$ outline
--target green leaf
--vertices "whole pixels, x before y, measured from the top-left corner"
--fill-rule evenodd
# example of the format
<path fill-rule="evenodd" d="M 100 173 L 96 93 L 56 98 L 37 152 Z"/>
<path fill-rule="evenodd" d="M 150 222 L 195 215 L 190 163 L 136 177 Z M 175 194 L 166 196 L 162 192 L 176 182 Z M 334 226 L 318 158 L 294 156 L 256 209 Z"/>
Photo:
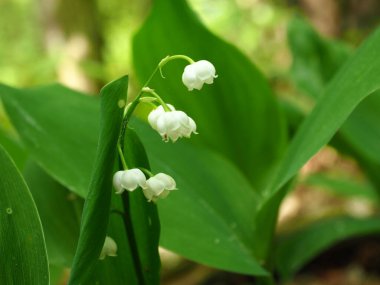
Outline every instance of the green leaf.
<path fill-rule="evenodd" d="M 327 175 L 321 174 L 315 174 L 308 177 L 303 183 L 310 186 L 314 186 L 319 187 L 325 190 L 329 190 L 331 192 L 341 196 L 356 197 L 364 198 L 372 202 L 379 202 L 379 195 L 375 188 L 369 184 L 364 182 L 355 181 L 351 179 L 347 178 L 339 177 L 331 177 Z"/>
<path fill-rule="evenodd" d="M 167 172 L 177 180 L 180 190 L 158 203 L 163 226 L 161 243 L 166 247 L 200 263 L 227 270 L 250 274 L 266 274 L 255 257 L 252 247 L 259 242 L 252 239 L 253 215 L 259 200 L 249 182 L 235 166 L 219 154 L 200 146 L 195 147 L 185 139 L 174 144 L 164 144 L 156 132 L 145 124 L 140 124 L 134 127 L 143 140 L 153 164 L 153 169 L 157 172 Z M 8 88 L 2 90 L 10 90 L 8 95 L 1 93 L 13 124 L 17 123 L 17 128 L 24 143 L 32 152 L 33 157 L 50 173 L 59 181 L 79 195 L 83 195 L 87 190 L 83 188 L 81 181 L 90 180 L 75 174 L 92 167 L 95 154 L 93 153 L 98 127 L 94 126 L 94 122 L 98 122 L 98 110 L 93 105 L 98 104 L 97 100 L 83 100 L 81 94 L 59 86 L 35 88 L 33 92 Z M 61 171 L 54 163 L 70 165 L 70 171 Z M 81 122 L 88 122 L 92 132 L 80 123 L 71 120 L 71 118 L 77 119 Z M 72 110 L 70 115 L 63 119 L 60 114 L 68 109 Z M 43 147 L 35 148 L 30 143 L 30 137 L 34 137 L 34 142 Z M 72 152 L 59 153 L 58 149 L 71 150 Z M 46 150 L 57 149 L 50 155 Z M 130 162 L 143 165 L 143 161 Z M 76 140 L 68 138 L 79 137 L 80 143 Z M 85 157 L 87 151 L 92 160 Z M 90 175 L 85 170 L 82 175 Z M 57 129 L 64 134 L 57 134 Z M 123 240 L 117 239 L 118 245 Z M 52 113 L 52 105 L 56 112 Z M 41 126 L 42 131 L 35 126 Z M 143 154 L 137 156 L 143 159 Z M 35 123 L 29 124 L 30 119 Z M 54 102 L 60 102 L 59 106 Z"/>
<path fill-rule="evenodd" d="M 96 151 L 97 139 L 99 132 L 99 108 L 98 99 L 91 96 L 87 96 L 59 85 L 53 85 L 21 90 L 16 89 L 0 84 L 0 97 L 3 101 L 4 107 L 13 125 L 21 137 L 22 142 L 30 153 L 32 158 L 40 164 L 44 170 L 62 184 L 82 197 L 86 194 Z"/>
<path fill-rule="evenodd" d="M 147 202 L 141 190 L 137 190 L 132 193 L 124 192 L 123 202 L 118 195 L 112 195 L 112 213 L 110 217 L 110 224 L 108 228 L 108 234 L 116 241 L 118 248 L 117 258 L 107 258 L 103 261 L 99 262 L 96 270 L 96 274 L 89 284 L 124 284 L 124 283 L 140 285 L 143 284 L 160 284 L 160 262 L 158 250 L 159 242 L 159 222 L 157 210 L 155 204 Z M 124 151 L 128 165 L 131 167 L 143 167 L 149 169 L 147 158 L 143 147 L 135 134 L 132 130 L 127 129 Z"/>
<path fill-rule="evenodd" d="M 35 163 L 31 161 L 28 161 L 24 170 L 24 177 L 31 191 L 39 213 L 44 231 L 49 260 L 49 264 L 60 266 L 70 267 L 73 259 L 79 234 L 79 227 L 83 204 L 83 199 L 70 192 L 63 186 L 54 180 Z"/>
<path fill-rule="evenodd" d="M 220 153 L 237 165 L 257 189 L 265 180 L 270 170 L 284 150 L 285 142 L 285 132 L 284 123 L 275 99 L 264 77 L 254 65 L 239 51 L 233 46 L 225 42 L 210 32 L 203 26 L 184 0 L 158 0 L 153 2 L 153 7 L 150 15 L 134 39 L 133 52 L 136 72 L 142 82 L 148 78 L 161 59 L 168 55 L 181 54 L 187 55 L 196 60 L 207 59 L 215 65 L 218 76 L 212 86 L 204 86 L 202 90 L 189 92 L 181 82 L 181 76 L 186 62 L 171 62 L 164 67 L 165 81 L 158 76 L 153 79 L 149 87 L 155 89 L 167 102 L 172 104 L 178 109 L 183 110 L 197 122 L 198 131 L 200 135 L 192 140 Z"/>
<path fill-rule="evenodd" d="M 341 131 L 345 139 L 364 159 L 377 164 L 380 165 L 380 127 L 379 123 L 380 119 L 380 92 L 376 91 L 370 96 L 362 101 L 349 118 L 342 128 Z"/>
<path fill-rule="evenodd" d="M 313 28 L 301 18 L 298 17 L 293 19 L 289 25 L 288 35 L 290 48 L 293 58 L 293 62 L 291 73 L 293 80 L 299 88 L 315 98 L 318 98 L 331 78 L 346 60 L 351 52 L 342 43 L 321 38 Z M 371 172 L 371 168 L 380 168 L 380 158 L 378 154 L 380 151 L 380 130 L 378 122 L 380 121 L 380 95 L 365 98 L 350 116 L 341 128 L 342 142 L 334 145 L 339 149 L 345 151 L 342 147 L 342 143 L 346 149 L 348 145 L 350 149 L 349 153 L 356 158 L 367 172 Z M 377 180 L 369 173 L 373 181 L 378 184 Z"/>
<path fill-rule="evenodd" d="M 160 222 L 156 205 L 147 201 L 142 191 L 134 191 L 125 195 L 123 201 L 127 205 L 128 211 L 126 218 L 129 225 L 130 232 L 129 237 L 130 245 L 132 250 L 138 250 L 134 253 L 135 257 L 136 272 L 139 276 L 140 284 L 155 285 L 160 284 L 160 259 L 158 250 L 160 234 Z M 126 162 L 130 168 L 142 167 L 146 169 L 150 169 L 149 161 L 143 145 L 134 131 L 128 128 L 126 132 L 126 137 L 124 145 L 124 154 Z"/>
<path fill-rule="evenodd" d="M 161 172 L 167 173 L 175 178 L 179 190 L 172 193 L 164 200 L 157 201 L 162 229 L 160 245 L 169 249 L 197 262 L 222 269 L 253 275 L 265 275 L 266 271 L 261 267 L 255 256 L 254 245 L 260 241 L 252 239 L 254 229 L 252 220 L 252 216 L 258 203 L 258 197 L 248 181 L 235 166 L 219 155 L 209 150 L 191 145 L 188 141 L 182 140 L 174 144 L 162 142 L 160 137 L 153 132 L 149 126 L 137 121 L 133 125 L 146 148 L 154 173 Z"/>
<path fill-rule="evenodd" d="M 322 38 L 306 20 L 298 16 L 292 19 L 288 26 L 288 41 L 293 60 L 290 72 L 291 77 L 298 87 L 314 98 L 321 97 L 325 87 L 345 61 L 347 60 L 351 52 L 349 48 L 342 43 L 337 41 L 329 40 Z"/>
<path fill-rule="evenodd" d="M 34 203 L 31 195 L 21 175 L 17 169 L 14 163 L 1 145 L 0 148 L 0 226 L 0 246 L 2 250 L 2 256 L 0 262 L 0 284 L 34 284 L 38 285 L 49 284 L 49 272 L 46 248 L 41 224 L 36 207 Z"/>
<path fill-rule="evenodd" d="M 292 78 L 298 87 L 317 99 L 322 93 L 325 87 L 336 72 L 348 58 L 351 52 L 342 43 L 321 38 L 313 28 L 301 18 L 298 17 L 293 19 L 289 25 L 288 35 L 290 48 L 293 58 L 293 63 L 291 71 Z M 371 96 L 362 101 L 343 126 L 341 131 L 348 142 L 364 156 L 371 160 L 375 160 L 380 164 L 380 160 L 377 155 L 380 151 L 380 130 L 378 123 L 380 119 L 380 96 Z"/>
<path fill-rule="evenodd" d="M 311 157 L 322 147 L 327 143 L 361 101 L 365 98 L 373 93 L 380 88 L 380 82 L 377 77 L 380 72 L 380 59 L 377 52 L 380 48 L 380 29 L 378 29 L 357 51 L 353 57 L 346 63 L 326 88 L 324 95 L 320 98 L 312 112 L 305 120 L 296 134 L 279 166 L 275 176 L 265 191 L 266 195 L 266 202 L 263 203 L 257 217 L 257 228 L 261 238 L 270 241 L 273 229 L 276 219 L 276 213 L 280 203 L 287 190 L 284 186 Z"/>
<path fill-rule="evenodd" d="M 342 240 L 349 238 L 371 234 L 380 233 L 380 221 L 379 217 L 368 218 L 364 219 L 359 219 L 347 217 L 339 217 L 328 220 L 323 220 L 310 225 L 279 240 L 278 247 L 276 253 L 276 265 L 279 272 L 284 279 L 288 278 L 295 274 L 298 270 L 315 256 Z"/>
<path fill-rule="evenodd" d="M 116 257 L 108 257 L 98 262 L 94 273 L 86 284 L 92 285 L 95 284 L 117 284 L 140 285 L 137 276 L 133 258 L 131 254 L 132 251 L 126 234 L 123 218 L 126 216 L 121 214 L 124 210 L 120 197 L 116 195 L 112 195 L 112 200 L 111 207 L 112 211 L 109 220 L 107 234 L 115 240 L 118 249 Z"/>
<path fill-rule="evenodd" d="M 0 99 L 0 143 L 5 149 L 12 158 L 18 168 L 22 169 L 27 159 L 27 154 L 23 148 L 19 144 L 16 140 L 15 136 L 16 136 L 14 129 L 13 129 L 9 119 L 7 116 Z M 1 100 L 1 94 L 0 97 Z"/>
<path fill-rule="evenodd" d="M 101 91 L 101 108 L 100 131 L 96 158 L 94 164 L 88 192 L 86 198 L 82 217 L 79 241 L 76 253 L 74 259 L 69 284 L 77 284 L 86 283 L 90 278 L 94 271 L 106 236 L 110 210 L 113 167 L 116 156 L 116 149 L 123 113 L 123 109 L 118 106 L 120 100 L 126 100 L 128 85 L 128 76 L 123 77 L 108 84 Z"/>

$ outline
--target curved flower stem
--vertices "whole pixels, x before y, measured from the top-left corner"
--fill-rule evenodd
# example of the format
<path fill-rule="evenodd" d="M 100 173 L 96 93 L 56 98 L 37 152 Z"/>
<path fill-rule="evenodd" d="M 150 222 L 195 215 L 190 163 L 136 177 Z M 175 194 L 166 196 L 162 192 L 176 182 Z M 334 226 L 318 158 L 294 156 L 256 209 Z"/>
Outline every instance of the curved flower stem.
<path fill-rule="evenodd" d="M 121 146 L 118 142 L 117 146 L 120 159 L 121 162 L 124 170 L 128 170 L 128 167 L 124 157 L 123 151 Z"/>
<path fill-rule="evenodd" d="M 194 63 L 194 60 L 187 56 L 183 55 L 175 55 L 171 56 L 168 56 L 161 60 L 158 66 L 160 73 L 162 78 L 165 78 L 162 72 L 162 68 L 169 62 L 176 59 L 182 59 L 187 61 L 191 64 Z"/>
<path fill-rule="evenodd" d="M 119 147 L 120 145 L 121 153 L 123 152 L 124 144 L 124 139 L 126 128 L 131 116 L 136 108 L 140 101 L 141 100 L 139 100 L 143 93 L 143 88 L 147 86 L 150 82 L 159 69 L 159 65 L 157 65 L 157 66 L 152 73 L 148 79 L 145 83 L 143 87 L 133 101 L 125 107 L 124 116 L 119 137 L 118 143 Z"/>
<path fill-rule="evenodd" d="M 140 170 L 148 176 L 151 177 L 155 175 L 147 169 L 142 167 L 139 167 Z"/>
<path fill-rule="evenodd" d="M 148 87 L 144 87 L 142 90 L 142 92 L 148 93 L 154 96 L 157 100 L 163 107 L 166 112 L 167 112 L 171 111 L 169 107 L 167 105 L 157 93 L 152 89 Z"/>

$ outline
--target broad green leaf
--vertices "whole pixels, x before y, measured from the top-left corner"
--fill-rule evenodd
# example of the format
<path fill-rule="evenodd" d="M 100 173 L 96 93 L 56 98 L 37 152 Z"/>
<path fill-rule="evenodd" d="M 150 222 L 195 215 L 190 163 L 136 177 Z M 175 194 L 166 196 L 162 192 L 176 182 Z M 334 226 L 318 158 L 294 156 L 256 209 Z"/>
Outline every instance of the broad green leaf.
<path fill-rule="evenodd" d="M 262 205 L 257 218 L 257 232 L 260 237 L 269 241 L 272 234 L 273 227 L 276 220 L 276 212 L 283 197 L 286 193 L 286 188 L 283 187 L 312 156 L 324 145 L 328 142 L 362 100 L 373 93 L 380 88 L 380 82 L 377 76 L 380 72 L 380 57 L 378 57 L 378 51 L 380 48 L 380 28 L 370 37 L 363 44 L 341 69 L 327 87 L 325 93 L 318 101 L 315 107 L 311 113 L 305 120 L 297 132 L 280 164 L 274 178 L 267 187 L 266 192 L 266 201 Z"/>
<path fill-rule="evenodd" d="M 37 88 L 20 90 L 0 84 L 0 97 L 3 101 L 4 107 L 13 125 L 21 137 L 22 142 L 30 153 L 33 159 L 39 163 L 44 169 L 49 174 L 62 184 L 82 197 L 86 194 L 97 145 L 97 136 L 99 132 L 99 105 L 97 99 L 69 89 L 59 85 L 54 85 Z M 76 165 L 72 164 L 75 160 Z"/>
<path fill-rule="evenodd" d="M 8 117 L 0 99 L 0 143 L 5 149 L 12 158 L 18 168 L 22 169 L 27 158 L 27 154 L 23 148 L 17 143 L 15 138 L 16 134 Z M 1 100 L 1 94 L 0 97 Z"/>
<path fill-rule="evenodd" d="M 49 284 L 49 272 L 46 248 L 41 224 L 35 204 L 27 186 L 12 160 L 0 145 L 0 223 L 0 246 L 2 254 L 0 261 L 0 284 L 34 284 L 38 285 Z"/>
<path fill-rule="evenodd" d="M 234 165 L 219 154 L 200 146 L 196 147 L 184 139 L 175 144 L 163 143 L 157 133 L 145 124 L 140 123 L 133 128 L 143 140 L 155 172 L 167 172 L 175 178 L 180 189 L 158 203 L 161 223 L 163 224 L 161 244 L 170 249 L 198 262 L 227 270 L 250 274 L 265 274 L 264 270 L 259 266 L 252 249 L 257 242 L 252 237 L 253 214 L 259 199 L 249 182 Z M 7 109 L 12 122 L 17 123 L 17 128 L 23 141 L 37 161 L 49 172 L 59 181 L 79 195 L 87 192 L 82 187 L 80 182 L 84 178 L 73 174 L 92 167 L 94 157 L 93 144 L 96 140 L 98 127 L 94 126 L 94 122 L 98 122 L 98 110 L 89 104 L 98 104 L 97 100 L 82 100 L 81 94 L 62 87 L 51 86 L 35 89 L 33 94 L 8 88 L 12 94 L 3 96 L 6 102 L 12 100 L 17 107 Z M 76 155 L 69 153 L 64 156 L 56 151 L 49 156 L 48 152 L 28 146 L 29 142 L 28 134 L 34 137 L 36 143 L 49 149 L 71 149 Z M 90 125 L 93 132 L 70 120 L 82 116 L 81 121 L 89 121 L 88 117 L 94 120 Z M 51 167 L 55 161 L 64 162 L 71 167 L 70 172 Z M 64 119 L 58 115 L 70 107 L 72 114 Z M 81 143 L 64 138 L 78 136 Z M 58 129 L 66 135 L 51 136 Z M 43 126 L 44 137 L 35 125 Z M 86 151 L 93 159 L 82 158 Z M 142 165 L 144 161 L 136 161 L 136 165 Z M 51 112 L 51 105 L 55 107 L 55 113 Z M 30 119 L 36 123 L 29 125 Z M 61 103 L 55 106 L 55 100 Z M 61 92 L 53 93 L 58 88 Z M 81 104 L 81 108 L 73 108 Z M 49 100 L 50 96 L 57 99 Z M 81 112 L 84 108 L 88 112 Z"/>
<path fill-rule="evenodd" d="M 89 284 L 124 284 L 124 283 L 140 285 L 141 284 L 159 284 L 160 280 L 160 262 L 158 250 L 159 242 L 159 223 L 157 209 L 155 204 L 147 202 L 141 190 L 137 190 L 131 193 L 126 192 L 123 201 L 121 200 L 119 195 L 112 195 L 112 210 L 110 218 L 110 224 L 108 228 L 108 235 L 112 237 L 116 242 L 118 246 L 117 258 L 107 258 L 97 264 L 96 274 Z M 149 168 L 145 152 L 143 147 L 132 130 L 128 130 L 126 136 L 124 151 L 128 165 L 131 167 L 140 167 Z"/>
<path fill-rule="evenodd" d="M 54 180 L 35 163 L 29 160 L 23 172 L 25 180 L 29 187 L 37 207 L 41 220 L 44 231 L 49 260 L 49 264 L 53 264 L 57 266 L 61 266 L 70 267 L 73 259 L 79 234 L 79 227 L 83 204 L 83 199 L 70 192 L 63 186 Z"/>
<path fill-rule="evenodd" d="M 124 210 L 120 197 L 116 195 L 112 195 L 111 214 L 110 213 L 107 235 L 114 239 L 118 248 L 116 257 L 108 257 L 98 262 L 94 273 L 91 278 L 86 284 L 90 285 L 97 284 L 117 284 L 140 285 L 136 273 L 129 243 L 126 233 L 124 222 L 125 215 L 122 214 Z"/>
<path fill-rule="evenodd" d="M 162 142 L 160 138 L 145 124 L 135 122 L 135 129 L 145 146 L 154 171 L 167 173 L 175 178 L 179 190 L 172 193 L 164 200 L 158 201 L 161 225 L 162 223 L 161 245 L 188 258 L 204 264 L 226 270 L 255 275 L 266 275 L 256 259 L 253 250 L 256 241 L 252 239 L 253 231 L 252 215 L 258 202 L 258 197 L 244 176 L 239 172 L 235 166 L 219 155 L 203 148 L 194 146 L 185 141 L 179 141 L 174 144 Z"/>
<path fill-rule="evenodd" d="M 290 72 L 291 77 L 298 87 L 309 95 L 315 98 L 321 96 L 327 83 L 332 79 L 336 72 L 348 58 L 350 54 L 350 49 L 341 42 L 324 39 L 315 31 L 313 27 L 302 18 L 297 16 L 290 21 L 288 28 L 288 40 L 289 46 L 293 59 L 292 66 Z"/>
<path fill-rule="evenodd" d="M 73 263 L 69 284 L 77 284 L 86 283 L 94 272 L 106 236 L 111 202 L 112 175 L 113 167 L 116 156 L 116 147 L 121 125 L 123 110 L 119 105 L 120 100 L 126 101 L 128 86 L 128 77 L 125 76 L 110 83 L 103 88 L 100 93 L 101 99 L 101 106 L 100 131 L 97 152 L 94 163 L 90 182 L 83 211 L 79 240 Z M 80 140 L 82 144 L 84 140 Z"/>
<path fill-rule="evenodd" d="M 149 86 L 157 91 L 166 100 L 178 109 L 183 110 L 197 122 L 197 127 L 200 135 L 191 140 L 213 149 L 229 159 L 243 172 L 257 189 L 264 182 L 269 171 L 283 151 L 285 142 L 285 132 L 283 120 L 275 99 L 264 77 L 252 63 L 240 52 L 233 46 L 225 42 L 210 32 L 203 26 L 184 0 L 155 0 L 150 15 L 134 39 L 133 50 L 135 69 L 140 80 L 144 82 L 150 75 L 162 58 L 168 55 L 183 54 L 190 56 L 195 60 L 207 59 L 215 65 L 218 76 L 212 86 L 204 86 L 202 90 L 189 92 L 181 82 L 181 76 L 186 62 L 170 62 L 163 69 L 165 79 L 155 76 Z"/>
<path fill-rule="evenodd" d="M 379 217 L 360 219 L 345 217 L 339 217 L 328 220 L 323 220 L 310 225 L 279 240 L 276 256 L 276 266 L 278 271 L 281 275 L 285 279 L 296 273 L 298 270 L 315 256 L 332 246 L 338 242 L 349 238 L 371 234 L 380 233 L 380 221 Z"/>
<path fill-rule="evenodd" d="M 29 162 L 24 171 L 24 176 L 30 188 L 40 214 L 44 230 L 49 258 L 49 266 L 55 268 L 56 282 L 51 284 L 57 284 L 62 278 L 62 264 L 66 267 L 70 266 L 75 253 L 75 248 L 79 234 L 79 227 L 80 217 L 82 213 L 83 199 L 79 198 L 55 181 L 34 163 Z M 131 251 L 125 233 L 123 218 L 120 214 L 114 212 L 110 215 L 110 219 L 107 233 L 117 242 L 118 248 L 118 256 L 115 258 L 108 258 L 100 262 L 96 266 L 96 270 L 88 284 L 120 284 L 128 281 L 128 284 L 138 284 L 135 279 L 135 272 L 130 254 Z M 114 195 L 111 210 L 123 211 L 119 196 Z"/>

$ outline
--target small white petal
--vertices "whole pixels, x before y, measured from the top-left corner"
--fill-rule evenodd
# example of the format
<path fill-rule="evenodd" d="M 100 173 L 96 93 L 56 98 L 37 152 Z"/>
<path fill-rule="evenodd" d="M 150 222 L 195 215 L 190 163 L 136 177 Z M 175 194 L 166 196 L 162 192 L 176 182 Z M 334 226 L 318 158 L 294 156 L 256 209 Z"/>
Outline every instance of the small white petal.
<path fill-rule="evenodd" d="M 117 256 L 117 245 L 115 241 L 111 238 L 107 236 L 106 236 L 104 244 L 100 254 L 99 259 L 102 260 L 107 256 L 111 256 L 113 257 Z"/>
<path fill-rule="evenodd" d="M 154 176 L 154 177 L 159 180 L 163 183 L 166 190 L 174 190 L 176 187 L 176 183 L 174 179 L 170 176 L 164 173 L 159 173 Z"/>
<path fill-rule="evenodd" d="M 196 134 L 197 134 L 196 129 L 197 128 L 196 125 L 195 121 L 190 117 L 189 118 L 189 126 L 191 130 L 191 132 L 195 133 Z"/>
<path fill-rule="evenodd" d="M 187 87 L 189 91 L 192 91 L 194 89 L 201 89 L 203 85 L 203 83 L 199 78 L 197 75 L 196 70 L 194 64 L 191 64 L 186 66 L 182 75 L 182 80 L 183 84 Z"/>
<path fill-rule="evenodd" d="M 124 190 L 121 184 L 121 178 L 124 172 L 125 171 L 118 171 L 114 174 L 113 179 L 113 186 L 116 190 L 116 194 L 121 194 Z"/>
<path fill-rule="evenodd" d="M 208 61 L 204 60 L 200 60 L 200 61 L 194 63 L 194 67 L 197 78 L 201 80 L 204 83 L 210 84 L 213 83 L 213 79 L 217 76 L 215 74 L 216 72 L 214 65 Z"/>
<path fill-rule="evenodd" d="M 150 112 L 148 116 L 148 121 L 152 128 L 156 130 L 157 130 L 157 121 L 160 116 L 165 113 L 165 111 L 162 105 L 160 105 L 155 109 Z M 167 104 L 170 110 L 175 111 L 175 107 L 170 104 Z"/>
<path fill-rule="evenodd" d="M 144 187 L 146 182 L 146 179 L 144 173 L 139 169 L 136 168 L 134 169 L 125 170 L 121 178 L 121 186 L 129 191 L 133 191 L 138 187 Z"/>

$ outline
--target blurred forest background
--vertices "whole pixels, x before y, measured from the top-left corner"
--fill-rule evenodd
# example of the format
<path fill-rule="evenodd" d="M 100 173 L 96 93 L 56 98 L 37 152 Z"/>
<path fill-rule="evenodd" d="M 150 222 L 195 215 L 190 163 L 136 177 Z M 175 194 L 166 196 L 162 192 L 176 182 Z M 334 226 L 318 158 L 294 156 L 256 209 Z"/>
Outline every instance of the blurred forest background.
<path fill-rule="evenodd" d="M 134 78 L 133 64 L 131 60 L 131 38 L 149 13 L 151 1 L 147 0 L 0 0 L 0 82 L 18 87 L 26 87 L 59 82 L 72 88 L 96 94 L 102 85 L 124 74 L 131 74 L 132 94 L 138 85 Z M 279 97 L 290 97 L 297 101 L 300 93 L 289 78 L 289 71 L 292 65 L 292 58 L 288 43 L 288 23 L 298 14 L 304 15 L 321 36 L 339 41 L 349 50 L 359 45 L 364 38 L 380 24 L 380 0 L 188 0 L 207 27 L 219 36 L 236 45 L 264 72 Z M 326 192 L 312 191 L 313 182 L 309 181 L 306 186 L 301 184 L 293 194 L 286 199 L 280 213 L 279 232 L 309 219 L 316 219 L 332 211 L 347 211 L 355 215 L 366 215 L 373 211 L 371 203 L 356 200 L 341 199 Z M 316 262 L 309 265 L 316 278 L 296 280 L 294 284 L 361 284 L 365 272 L 378 270 L 380 263 L 380 240 L 367 239 L 365 243 L 355 241 L 349 245 L 351 250 L 359 252 L 354 261 L 341 254 L 348 245 L 340 245 L 338 265 L 345 258 L 350 268 L 321 270 L 320 264 L 329 264 L 336 251 L 326 253 Z M 166 284 L 252 284 L 249 277 L 221 273 L 215 274 L 215 270 L 184 261 L 176 256 L 163 251 L 162 255 L 165 259 L 163 277 Z M 360 171 L 354 162 L 337 154 L 334 149 L 326 147 L 302 169 L 303 174 L 331 171 L 345 173 L 346 176 L 361 177 Z M 364 284 L 380 284 L 380 279 L 375 278 Z M 309 101 L 298 103 L 308 108 Z M 359 250 L 357 244 L 364 244 Z M 351 265 L 359 262 L 359 267 Z M 299 221 L 300 214 L 304 218 Z"/>
<path fill-rule="evenodd" d="M 123 1 L 109 0 L 90 0 L 86 1 L 66 0 L 0 0 L 0 79 L 2 83 L 22 87 L 48 83 L 56 81 L 77 89 L 95 92 L 105 83 L 123 74 L 133 74 L 130 43 L 132 36 L 150 11 L 150 0 L 127 0 Z M 380 1 L 375 0 L 214 0 L 190 0 L 189 2 L 207 26 L 219 36 L 235 44 L 252 59 L 269 78 L 283 77 L 289 68 L 292 60 L 288 48 L 286 38 L 288 21 L 297 13 L 305 14 L 320 33 L 327 37 L 342 39 L 350 45 L 356 46 L 379 23 L 380 13 Z"/>

